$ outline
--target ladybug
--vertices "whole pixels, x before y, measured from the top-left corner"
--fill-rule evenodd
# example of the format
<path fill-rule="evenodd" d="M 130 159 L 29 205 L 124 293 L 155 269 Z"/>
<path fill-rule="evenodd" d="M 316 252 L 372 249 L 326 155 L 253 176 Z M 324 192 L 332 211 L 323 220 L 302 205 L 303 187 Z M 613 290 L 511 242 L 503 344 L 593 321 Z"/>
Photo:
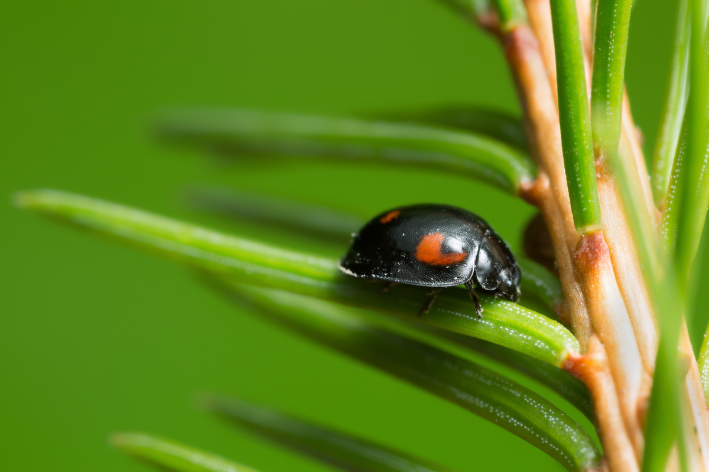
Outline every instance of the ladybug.
<path fill-rule="evenodd" d="M 515 302 L 519 300 L 521 272 L 511 251 L 505 242 L 482 218 L 468 211 L 452 206 L 436 204 L 421 204 L 392 209 L 373 218 L 354 236 L 349 250 L 338 265 L 339 269 L 348 275 L 360 278 L 387 281 L 386 289 L 395 283 L 427 287 L 428 298 L 418 315 L 428 312 L 438 293 L 444 288 L 464 284 L 474 302 L 478 318 L 482 318 L 482 308 L 473 286 L 475 282 L 483 292 Z"/>

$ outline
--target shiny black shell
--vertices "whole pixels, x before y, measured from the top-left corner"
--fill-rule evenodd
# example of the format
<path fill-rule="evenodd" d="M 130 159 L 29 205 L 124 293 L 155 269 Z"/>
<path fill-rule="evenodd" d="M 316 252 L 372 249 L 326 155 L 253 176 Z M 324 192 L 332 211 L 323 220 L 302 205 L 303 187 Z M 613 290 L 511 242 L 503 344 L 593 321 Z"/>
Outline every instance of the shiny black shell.
<path fill-rule="evenodd" d="M 519 296 L 519 283 L 521 274 L 514 257 L 508 246 L 482 218 L 468 211 L 448 205 L 422 204 L 392 209 L 373 218 L 353 238 L 350 249 L 340 262 L 339 267 L 345 273 L 352 276 L 433 288 L 454 286 L 474 281 L 484 292 L 491 292 L 515 302 Z"/>

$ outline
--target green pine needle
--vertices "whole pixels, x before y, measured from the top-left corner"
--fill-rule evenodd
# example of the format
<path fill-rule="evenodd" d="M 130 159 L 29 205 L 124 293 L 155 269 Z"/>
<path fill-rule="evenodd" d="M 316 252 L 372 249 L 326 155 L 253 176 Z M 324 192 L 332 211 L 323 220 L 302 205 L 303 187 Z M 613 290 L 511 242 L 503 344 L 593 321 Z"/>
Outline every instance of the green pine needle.
<path fill-rule="evenodd" d="M 203 110 L 176 111 L 168 114 L 159 120 L 158 131 L 162 137 L 176 142 L 193 144 L 223 153 L 245 155 L 270 155 L 305 158 L 318 157 L 364 160 L 381 163 L 411 165 L 476 178 L 516 195 L 523 184 L 531 182 L 536 174 L 535 166 L 528 156 L 516 149 L 485 136 L 465 132 L 413 124 L 378 121 L 238 110 Z"/>
<path fill-rule="evenodd" d="M 233 462 L 218 456 L 172 441 L 141 433 L 123 433 L 111 435 L 110 443 L 115 447 L 139 460 L 146 462 L 162 470 L 178 472 L 257 472 L 256 470 Z"/>
<path fill-rule="evenodd" d="M 203 188 L 190 192 L 190 199 L 198 208 L 230 217 L 254 220 L 284 228 L 290 231 L 294 230 L 311 236 L 338 242 L 344 245 L 350 241 L 353 233 L 357 232 L 365 223 L 367 219 L 362 216 L 332 210 L 323 206 L 306 204 L 286 199 L 229 190 Z M 536 298 L 554 313 L 558 310 L 563 300 L 563 295 L 558 277 L 540 265 L 526 258 L 517 256 L 517 261 L 522 272 L 521 287 L 523 297 L 522 305 L 531 297 Z"/>
<path fill-rule="evenodd" d="M 448 290 L 441 294 L 432 308 L 423 318 L 416 317 L 427 296 L 419 287 L 400 285 L 383 294 L 378 285 L 344 275 L 338 269 L 336 260 L 262 244 L 126 207 L 87 197 L 51 190 L 20 193 L 15 200 L 19 205 L 194 268 L 249 284 L 281 289 L 382 312 L 406 319 L 415 320 L 445 329 L 490 341 L 521 352 L 556 366 L 562 366 L 569 354 L 579 352 L 578 340 L 564 326 L 542 315 L 510 302 L 483 295 L 481 300 L 485 315 L 484 319 L 477 320 L 472 302 L 462 290 Z"/>
<path fill-rule="evenodd" d="M 596 179 L 591 131 L 582 48 L 575 0 L 551 0 L 551 7 L 556 59 L 559 114 L 563 155 L 570 201 L 575 226 L 578 232 L 583 235 L 598 231 L 601 227 L 601 216 Z"/>
<path fill-rule="evenodd" d="M 454 472 L 450 468 L 362 439 L 327 428 L 260 406 L 238 399 L 206 394 L 201 401 L 205 408 L 253 432 L 310 456 L 351 472 Z"/>
<path fill-rule="evenodd" d="M 327 346 L 356 358 L 456 404 L 510 431 L 553 457 L 571 471 L 585 471 L 598 465 L 600 456 L 592 440 L 585 431 L 569 417 L 543 398 L 510 380 L 483 367 L 449 353 L 422 343 L 375 327 L 347 309 L 325 302 L 287 292 L 227 284 L 214 280 L 216 286 L 274 321 Z"/>

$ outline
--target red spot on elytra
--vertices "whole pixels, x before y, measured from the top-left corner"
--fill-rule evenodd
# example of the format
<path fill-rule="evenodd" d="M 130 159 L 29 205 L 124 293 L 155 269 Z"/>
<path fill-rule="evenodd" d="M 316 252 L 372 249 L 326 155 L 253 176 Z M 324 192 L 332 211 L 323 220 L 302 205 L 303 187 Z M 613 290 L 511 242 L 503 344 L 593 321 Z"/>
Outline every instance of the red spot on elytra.
<path fill-rule="evenodd" d="M 445 239 L 445 235 L 439 232 L 435 232 L 424 236 L 417 247 L 415 256 L 417 260 L 426 264 L 435 266 L 442 265 L 447 265 L 462 262 L 467 256 L 468 252 L 456 253 L 441 253 L 442 245 Z"/>
<path fill-rule="evenodd" d="M 385 224 L 396 218 L 400 215 L 400 211 L 398 210 L 393 210 L 380 219 L 381 224 Z"/>

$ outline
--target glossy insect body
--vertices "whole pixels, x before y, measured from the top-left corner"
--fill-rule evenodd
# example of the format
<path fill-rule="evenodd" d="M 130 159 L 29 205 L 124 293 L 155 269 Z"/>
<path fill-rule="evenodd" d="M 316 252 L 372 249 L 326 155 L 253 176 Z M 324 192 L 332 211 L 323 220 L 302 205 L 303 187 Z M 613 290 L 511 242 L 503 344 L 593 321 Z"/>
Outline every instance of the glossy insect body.
<path fill-rule="evenodd" d="M 431 295 L 419 314 L 427 312 L 441 288 L 465 284 L 475 302 L 479 318 L 482 311 L 473 287 L 475 282 L 481 290 L 512 301 L 518 301 L 520 294 L 519 286 L 521 274 L 514 257 L 508 246 L 483 219 L 468 211 L 447 205 L 425 204 L 398 208 L 382 213 L 371 220 L 355 235 L 350 248 L 339 264 L 340 269 L 346 274 L 357 277 L 427 287 Z"/>

